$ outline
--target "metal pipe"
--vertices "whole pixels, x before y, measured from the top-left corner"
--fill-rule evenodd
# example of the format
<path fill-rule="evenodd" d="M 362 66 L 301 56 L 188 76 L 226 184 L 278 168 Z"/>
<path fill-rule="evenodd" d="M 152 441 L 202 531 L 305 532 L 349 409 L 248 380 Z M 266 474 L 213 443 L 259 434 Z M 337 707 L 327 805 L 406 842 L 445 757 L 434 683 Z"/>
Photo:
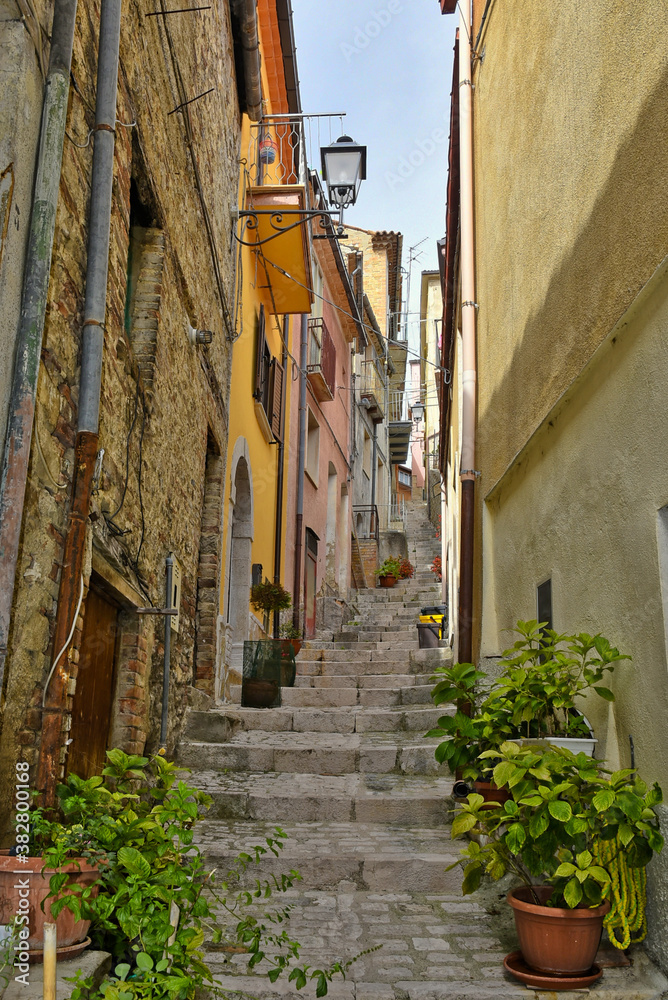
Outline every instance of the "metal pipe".
<path fill-rule="evenodd" d="M 57 949 L 57 931 L 55 923 L 45 922 L 43 928 L 44 932 L 43 941 L 43 1000 L 56 1000 Z"/>
<path fill-rule="evenodd" d="M 171 616 L 165 616 L 163 676 L 162 707 L 160 741 L 161 748 L 166 750 L 167 742 L 168 711 L 169 701 L 170 668 L 171 650 L 171 631 L 172 625 Z M 170 552 L 166 560 L 166 598 L 165 607 L 170 610 L 174 604 L 172 596 L 174 559 Z"/>
<path fill-rule="evenodd" d="M 121 0 L 103 0 L 101 9 L 95 133 L 93 158 L 82 354 L 82 362 L 79 397 L 78 433 L 86 431 L 97 434 L 99 427 L 99 411 L 109 255 L 117 86 L 119 51 Z"/>
<path fill-rule="evenodd" d="M 372 508 L 376 508 L 376 489 L 377 467 L 377 425 L 374 421 L 373 425 L 372 438 L 372 457 L 371 480 L 371 504 Z M 373 510 L 372 511 L 372 518 L 374 517 Z"/>
<path fill-rule="evenodd" d="M 91 196 L 79 408 L 72 497 L 65 540 L 54 635 L 54 651 L 61 648 L 71 627 L 80 578 L 83 571 L 86 530 L 97 451 L 103 334 L 105 317 L 113 170 L 114 136 L 120 30 L 121 0 L 102 0 L 99 35 L 95 138 L 91 183 Z M 55 803 L 62 742 L 62 725 L 67 706 L 69 679 L 68 658 L 62 657 L 55 672 L 45 701 L 38 761 L 38 786 L 43 793 L 44 806 L 50 807 Z"/>
<path fill-rule="evenodd" d="M 294 577 L 293 588 L 293 624 L 296 629 L 300 629 L 300 607 L 301 571 L 303 540 L 303 517 L 306 440 L 306 371 L 308 360 L 308 316 L 304 313 L 301 317 L 300 348 L 300 383 L 298 425 L 298 461 L 297 484 L 296 524 Z"/>
<path fill-rule="evenodd" d="M 239 11 L 243 56 L 246 105 L 246 111 L 251 121 L 258 122 L 262 117 L 262 87 L 257 15 L 257 0 L 242 0 Z"/>
<path fill-rule="evenodd" d="M 283 380 L 281 390 L 281 434 L 278 441 L 277 464 L 276 509 L 274 562 L 274 583 L 280 583 L 283 521 L 283 497 L 284 479 L 285 431 L 286 423 L 285 419 L 286 397 L 287 347 L 290 325 L 289 316 L 285 316 L 284 324 L 281 360 L 283 371 Z M 274 638 L 280 638 L 280 611 L 274 611 Z"/>
<path fill-rule="evenodd" d="M 459 109 L 461 236 L 460 251 L 461 270 L 462 382 L 462 438 L 460 475 L 462 490 L 459 603 L 459 637 L 458 660 L 471 663 L 472 653 L 474 527 L 476 456 L 476 322 L 473 193 L 473 164 L 471 50 L 470 38 L 471 32 L 469 2 L 458 4 L 460 13 L 459 40 Z"/>
<path fill-rule="evenodd" d="M 55 226 L 69 90 L 69 81 L 77 4 L 77 0 L 55 0 L 48 70 L 45 84 L 34 188 L 28 237 L 21 305 L 0 481 L 0 693 L 2 692 L 28 468 Z"/>

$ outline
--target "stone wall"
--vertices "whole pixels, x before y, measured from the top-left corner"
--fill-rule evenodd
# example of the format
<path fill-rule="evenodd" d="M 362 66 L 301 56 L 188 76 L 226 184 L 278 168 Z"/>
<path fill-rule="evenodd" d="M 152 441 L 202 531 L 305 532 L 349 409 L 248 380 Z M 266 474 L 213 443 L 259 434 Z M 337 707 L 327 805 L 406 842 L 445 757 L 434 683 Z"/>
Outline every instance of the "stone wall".
<path fill-rule="evenodd" d="M 234 257 L 230 247 L 230 215 L 237 193 L 239 114 L 227 4 L 173 19 L 144 17 L 137 7 L 123 5 L 117 116 L 120 123 L 116 134 L 109 272 L 100 415 L 100 449 L 104 449 L 90 515 L 84 577 L 86 587 L 93 569 L 121 605 L 111 741 L 133 751 L 155 748 L 159 732 L 165 617 L 137 614 L 136 607 L 165 604 L 165 557 L 173 551 L 183 568 L 179 632 L 173 633 L 168 745 L 175 745 L 190 685 L 195 680 L 209 690 L 215 651 L 219 580 L 219 494 L 226 450 L 230 354 L 226 316 L 232 309 Z M 56 228 L 28 487 L 13 612 L 3 730 L 0 743 L 1 802 L 7 800 L 7 781 L 20 743 L 31 764 L 38 758 L 41 691 L 54 654 L 51 648 L 74 456 L 80 365 L 92 144 L 85 141 L 94 120 L 98 18 L 93 5 L 79 5 L 72 68 L 72 81 Z M 86 600 L 67 658 L 71 674 L 70 695 L 76 697 L 75 672 Z M 186 335 L 186 323 L 214 332 L 211 346 L 193 346 Z M 183 112 L 169 114 L 183 99 L 212 87 L 215 91 Z M 143 239 L 139 273 L 130 242 L 138 230 Z M 45 32 L 51 26 L 44 5 L 37 5 Z M 6 64 L 5 36 L 0 34 L 0 63 Z"/>

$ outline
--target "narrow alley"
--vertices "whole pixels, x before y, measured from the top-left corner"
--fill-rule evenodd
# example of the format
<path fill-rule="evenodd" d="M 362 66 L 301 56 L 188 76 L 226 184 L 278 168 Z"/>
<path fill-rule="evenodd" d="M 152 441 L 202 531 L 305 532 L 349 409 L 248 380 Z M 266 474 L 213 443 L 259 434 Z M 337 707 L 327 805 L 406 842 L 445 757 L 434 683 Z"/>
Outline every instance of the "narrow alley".
<path fill-rule="evenodd" d="M 192 769 L 194 783 L 214 797 L 212 809 L 199 828 L 198 840 L 212 866 L 222 869 L 239 851 L 260 843 L 279 825 L 289 838 L 279 858 L 268 857 L 248 871 L 250 885 L 263 873 L 279 874 L 295 867 L 304 880 L 284 897 L 293 905 L 288 933 L 303 945 L 302 961 L 317 968 L 377 947 L 352 965 L 345 984 L 338 975 L 328 990 L 334 1000 L 483 1000 L 527 998 L 527 990 L 504 973 L 503 957 L 517 946 L 512 920 L 502 905 L 503 883 L 473 897 L 462 897 L 460 869 L 444 870 L 457 856 L 461 844 L 450 839 L 452 776 L 434 760 L 434 741 L 422 737 L 444 711 L 431 706 L 429 677 L 436 664 L 452 661 L 448 648 L 418 649 L 416 622 L 419 607 L 439 599 L 429 565 L 440 549 L 423 503 L 409 504 L 407 532 L 409 555 L 417 569 L 414 577 L 389 591 L 378 588 L 359 593 L 357 616 L 339 632 L 307 643 L 297 658 L 296 686 L 282 690 L 283 706 L 275 709 L 223 708 L 191 712 L 177 759 Z M 210 950 L 206 957 L 221 986 L 263 998 L 300 996 L 284 976 L 273 986 L 266 977 L 267 963 L 260 963 L 247 979 L 247 957 Z M 668 982 L 641 952 L 631 968 L 606 970 L 605 983 L 595 991 L 600 1000 L 658 1000 L 668 989 Z"/>

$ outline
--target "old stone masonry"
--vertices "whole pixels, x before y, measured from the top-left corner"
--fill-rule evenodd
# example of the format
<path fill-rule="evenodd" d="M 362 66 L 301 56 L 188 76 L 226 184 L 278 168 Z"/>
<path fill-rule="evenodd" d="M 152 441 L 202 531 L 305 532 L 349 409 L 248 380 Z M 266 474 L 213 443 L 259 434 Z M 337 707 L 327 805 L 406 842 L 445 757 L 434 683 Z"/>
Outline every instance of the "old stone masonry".
<path fill-rule="evenodd" d="M 430 677 L 435 664 L 451 655 L 448 649 L 419 650 L 415 625 L 420 606 L 440 601 L 429 565 L 440 548 L 422 505 L 414 505 L 408 523 L 409 558 L 417 567 L 414 578 L 389 590 L 369 590 L 359 594 L 357 615 L 340 632 L 307 644 L 298 657 L 295 688 L 284 689 L 281 709 L 223 708 L 192 713 L 178 759 L 193 770 L 194 781 L 212 795 L 214 804 L 199 836 L 211 863 L 220 867 L 240 849 L 260 842 L 279 824 L 289 837 L 281 858 L 262 861 L 262 872 L 298 869 L 304 880 L 286 894 L 293 907 L 289 933 L 303 944 L 302 960 L 315 968 L 381 945 L 352 965 L 345 982 L 339 976 L 328 992 L 336 1000 L 489 1000 L 557 996 L 527 990 L 504 973 L 503 956 L 518 947 L 500 885 L 483 896 L 462 897 L 460 870 L 444 871 L 460 848 L 450 837 L 452 780 L 434 759 L 434 741 L 422 738 L 441 713 L 430 704 Z M 607 1000 L 648 1000 L 668 995 L 668 984 L 638 948 L 631 968 L 609 969 L 592 992 Z M 247 978 L 244 957 L 210 949 L 207 957 L 224 987 L 264 998 L 316 995 L 312 984 L 299 994 L 285 976 L 272 986 L 261 963 Z"/>

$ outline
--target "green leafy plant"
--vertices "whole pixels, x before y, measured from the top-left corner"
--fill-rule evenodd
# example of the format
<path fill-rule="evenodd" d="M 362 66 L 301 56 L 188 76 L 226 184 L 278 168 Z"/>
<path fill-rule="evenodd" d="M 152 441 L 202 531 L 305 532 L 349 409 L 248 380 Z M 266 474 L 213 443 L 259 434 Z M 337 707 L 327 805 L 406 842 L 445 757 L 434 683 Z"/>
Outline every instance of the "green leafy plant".
<path fill-rule="evenodd" d="M 299 628 L 295 627 L 293 623 L 291 621 L 280 624 L 280 634 L 282 638 L 289 639 L 302 639 L 302 634 Z"/>
<path fill-rule="evenodd" d="M 376 571 L 376 575 L 380 577 L 389 575 L 393 576 L 398 580 L 400 576 L 401 561 L 395 557 L 388 557 Z"/>
<path fill-rule="evenodd" d="M 264 582 L 256 584 L 251 587 L 250 597 L 250 601 L 253 607 L 264 612 L 271 612 L 287 610 L 292 604 L 292 599 L 290 593 L 279 583 L 275 583 L 265 580 Z"/>
<path fill-rule="evenodd" d="M 438 719 L 437 726 L 426 734 L 427 738 L 440 738 L 442 742 L 435 748 L 435 756 L 439 763 L 447 763 L 452 773 L 460 772 L 464 780 L 478 780 L 481 776 L 481 766 L 478 760 L 480 754 L 498 747 L 513 734 L 510 705 L 500 698 L 489 701 L 489 689 L 480 685 L 486 675 L 470 663 L 457 663 L 450 666 L 438 667 L 432 679 L 437 682 L 431 693 L 432 700 L 437 707 L 443 704 L 457 704 L 455 715 L 445 715 Z"/>
<path fill-rule="evenodd" d="M 611 690 L 601 684 L 605 674 L 612 671 L 617 662 L 630 658 L 611 645 L 602 635 L 591 636 L 585 633 L 562 635 L 534 620 L 527 622 L 519 621 L 515 630 L 519 637 L 512 647 L 504 651 L 500 664 L 503 671 L 491 694 L 492 700 L 499 698 L 512 705 L 511 721 L 518 730 L 518 735 L 537 738 L 559 734 L 567 736 L 589 736 L 586 721 L 576 711 L 575 699 L 593 690 L 606 701 L 615 701 Z"/>
<path fill-rule="evenodd" d="M 53 915 L 68 906 L 77 919 L 91 920 L 90 935 L 96 948 L 111 952 L 116 971 L 96 990 L 91 981 L 77 977 L 72 1000 L 137 1000 L 148 996 L 157 1000 L 188 1000 L 204 986 L 211 996 L 222 995 L 202 954 L 205 937 L 215 946 L 223 942 L 247 953 L 250 970 L 265 959 L 272 982 L 285 972 L 299 984 L 316 979 L 319 997 L 325 994 L 333 974 L 344 974 L 351 963 L 336 962 L 326 970 L 295 966 L 301 946 L 288 935 L 289 906 L 255 912 L 272 894 L 285 892 L 301 878 L 295 869 L 279 876 L 255 879 L 253 889 L 244 888 L 246 871 L 270 852 L 278 857 L 285 835 L 279 828 L 261 844 L 239 854 L 222 878 L 209 868 L 193 838 L 196 822 L 212 801 L 207 794 L 183 781 L 183 769 L 157 755 L 150 759 L 111 750 L 103 774 L 85 780 L 71 774 L 58 789 L 62 819 L 51 818 L 38 809 L 35 819 L 45 865 L 58 868 L 72 856 L 86 857 L 99 865 L 98 894 L 69 886 L 67 873 L 58 873 L 50 879 Z"/>
<path fill-rule="evenodd" d="M 531 888 L 538 881 L 554 889 L 547 905 L 558 907 L 597 907 L 609 894 L 610 872 L 595 861 L 594 846 L 601 840 L 619 840 L 629 867 L 643 867 L 664 845 L 654 807 L 662 801 L 662 791 L 656 783 L 650 790 L 631 768 L 611 772 L 583 753 L 575 755 L 565 748 L 520 747 L 511 741 L 480 755 L 498 788 L 507 788 L 513 797 L 502 805 L 484 807 L 481 795 L 471 794 L 453 822 L 452 836 L 474 835 L 459 860 L 449 867 L 464 867 L 463 893 L 475 892 L 485 874 L 496 881 L 509 871 Z"/>
<path fill-rule="evenodd" d="M 482 683 L 486 676 L 471 664 L 460 663 L 438 669 L 432 679 L 437 682 L 431 694 L 435 705 L 450 703 L 458 706 L 455 715 L 440 717 L 437 727 L 427 732 L 426 737 L 439 737 L 443 741 L 435 749 L 436 760 L 447 763 L 453 773 L 461 769 L 463 779 L 478 779 L 480 770 L 479 755 L 497 747 L 507 739 L 540 739 L 551 736 L 586 737 L 590 735 L 586 721 L 576 708 L 576 700 L 592 690 L 607 701 L 614 701 L 614 693 L 600 683 L 606 673 L 612 671 L 616 663 L 629 657 L 622 654 L 601 635 L 591 636 L 585 633 L 570 636 L 558 634 L 537 621 L 519 621 L 515 631 L 520 637 L 511 648 L 504 651 L 500 664 L 503 670 L 499 678 L 487 686 Z"/>

